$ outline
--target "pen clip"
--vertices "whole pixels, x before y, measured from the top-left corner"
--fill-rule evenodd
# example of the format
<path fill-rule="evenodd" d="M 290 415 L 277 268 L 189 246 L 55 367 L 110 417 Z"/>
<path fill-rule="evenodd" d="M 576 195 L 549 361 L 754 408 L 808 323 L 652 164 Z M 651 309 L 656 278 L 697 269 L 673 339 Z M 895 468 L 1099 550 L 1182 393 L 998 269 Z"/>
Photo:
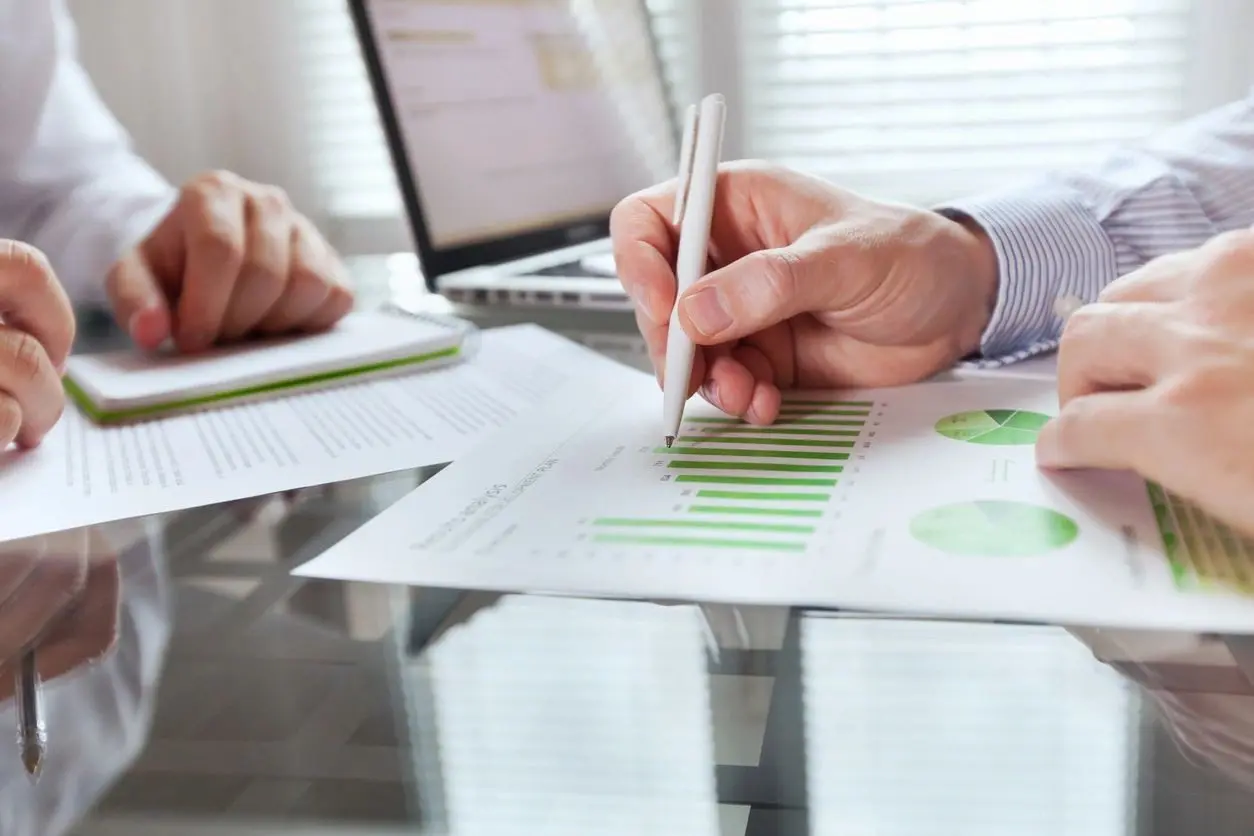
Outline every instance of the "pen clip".
<path fill-rule="evenodd" d="M 686 109 L 681 142 L 677 187 L 671 223 L 678 227 L 682 222 L 686 208 L 686 204 L 691 182 L 697 135 L 699 113 L 697 105 L 693 104 Z"/>

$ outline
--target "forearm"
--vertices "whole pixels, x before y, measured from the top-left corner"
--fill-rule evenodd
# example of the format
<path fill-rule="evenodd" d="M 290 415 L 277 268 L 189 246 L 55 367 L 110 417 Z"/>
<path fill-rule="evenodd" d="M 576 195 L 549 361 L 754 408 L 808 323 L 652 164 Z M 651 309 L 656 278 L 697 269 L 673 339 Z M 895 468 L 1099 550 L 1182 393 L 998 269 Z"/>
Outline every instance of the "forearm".
<path fill-rule="evenodd" d="M 985 231 L 997 255 L 999 285 L 997 301 L 981 342 L 981 355 L 990 360 L 1011 359 L 1055 347 L 1063 325 L 1060 306 L 1093 301 L 1109 282 L 1158 256 L 1194 247 L 1220 232 L 1254 225 L 1254 90 L 1249 98 L 1196 118 L 1158 136 L 1142 146 L 1118 153 L 1092 169 L 1046 176 L 1022 187 L 954 202 L 940 209 L 948 215 L 970 218 Z"/>
<path fill-rule="evenodd" d="M 75 56 L 75 33 L 63 0 L 14 5 L 13 19 L 5 22 L 13 41 L 0 50 L 0 111 L 7 120 L 0 141 L 0 237 L 21 239 L 43 250 L 75 300 L 102 299 L 105 275 L 116 258 L 155 225 L 174 199 L 174 189 L 132 151 L 127 134 L 105 106 Z"/>
<path fill-rule="evenodd" d="M 169 210 L 175 197 L 175 190 L 141 160 L 120 149 L 113 159 L 101 160 L 98 170 L 87 172 L 72 182 L 59 181 L 41 190 L 32 187 L 23 210 L 13 215 L 13 231 L 4 234 L 26 241 L 44 251 L 72 299 L 77 303 L 104 302 L 104 280 L 110 267 L 125 251 L 139 242 Z"/>

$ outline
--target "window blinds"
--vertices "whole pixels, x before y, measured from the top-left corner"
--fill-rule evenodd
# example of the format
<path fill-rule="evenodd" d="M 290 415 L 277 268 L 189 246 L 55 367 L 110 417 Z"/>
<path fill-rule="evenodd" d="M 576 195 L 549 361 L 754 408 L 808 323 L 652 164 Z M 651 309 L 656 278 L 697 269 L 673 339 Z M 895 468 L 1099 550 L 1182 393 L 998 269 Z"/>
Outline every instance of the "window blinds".
<path fill-rule="evenodd" d="M 727 49 L 726 43 L 704 43 L 691 3 L 703 2 L 702 15 L 717 14 L 722 3 L 739 2 L 740 114 L 745 153 L 815 172 L 849 187 L 887 197 L 926 202 L 1004 182 L 1007 177 L 1090 160 L 1110 144 L 1138 138 L 1180 117 L 1188 57 L 1190 0 L 684 0 L 647 0 L 675 104 L 685 104 L 699 95 L 694 71 L 700 51 Z M 293 0 L 297 6 L 311 147 L 327 216 L 351 219 L 396 218 L 402 206 L 345 0 Z M 704 86 L 720 90 L 719 80 L 706 78 Z"/>

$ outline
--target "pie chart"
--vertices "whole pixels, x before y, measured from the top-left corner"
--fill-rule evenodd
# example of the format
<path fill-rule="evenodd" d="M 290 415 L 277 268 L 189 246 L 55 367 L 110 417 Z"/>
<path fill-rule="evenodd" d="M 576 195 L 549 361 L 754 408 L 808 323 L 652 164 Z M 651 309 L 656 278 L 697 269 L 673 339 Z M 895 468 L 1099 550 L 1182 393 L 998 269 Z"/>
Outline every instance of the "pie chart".
<path fill-rule="evenodd" d="M 1068 516 L 1044 507 L 1022 502 L 997 500 L 974 500 L 937 507 L 916 515 L 910 522 L 910 534 L 919 542 L 952 555 L 998 557 L 1026 557 L 1040 555 L 1066 547 L 1076 539 L 1079 533 L 1079 526 Z"/>
<path fill-rule="evenodd" d="M 941 435 L 954 440 L 975 444 L 1002 446 L 1031 445 L 1035 443 L 1039 430 L 1050 420 L 1050 416 L 1032 411 L 1006 409 L 988 409 L 967 411 L 946 416 L 935 424 L 935 430 Z"/>

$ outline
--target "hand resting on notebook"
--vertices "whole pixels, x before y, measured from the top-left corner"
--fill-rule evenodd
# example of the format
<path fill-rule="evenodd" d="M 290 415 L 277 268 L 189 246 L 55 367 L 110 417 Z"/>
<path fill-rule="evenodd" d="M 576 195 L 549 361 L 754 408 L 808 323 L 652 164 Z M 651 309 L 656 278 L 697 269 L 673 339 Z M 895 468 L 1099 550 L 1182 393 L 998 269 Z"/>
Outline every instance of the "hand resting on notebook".
<path fill-rule="evenodd" d="M 21 242 L 0 239 L 0 403 L 0 450 L 15 444 L 26 449 L 37 445 L 56 423 L 63 411 L 65 399 L 60 377 L 74 338 L 75 322 L 70 302 L 47 260 L 39 250 Z"/>
<path fill-rule="evenodd" d="M 169 339 L 181 351 L 191 352 L 253 336 L 328 329 L 351 309 L 353 300 L 341 261 L 309 220 L 295 210 L 282 190 L 250 182 L 229 172 L 212 172 L 195 177 L 182 187 L 173 207 L 144 240 L 121 258 L 108 274 L 106 287 L 117 322 L 141 348 L 155 349 Z"/>

